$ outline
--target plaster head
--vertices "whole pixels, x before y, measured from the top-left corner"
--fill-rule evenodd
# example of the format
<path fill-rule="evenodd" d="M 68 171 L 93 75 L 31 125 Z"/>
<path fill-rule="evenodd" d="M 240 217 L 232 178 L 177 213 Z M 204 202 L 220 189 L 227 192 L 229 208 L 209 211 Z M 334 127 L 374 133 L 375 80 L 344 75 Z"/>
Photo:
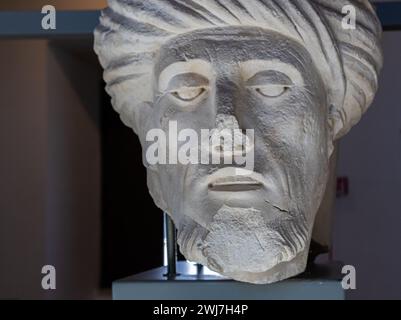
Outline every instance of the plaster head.
<path fill-rule="evenodd" d="M 293 0 L 199 0 L 195 1 L 165 0 L 110 0 L 95 34 L 95 49 L 105 70 L 105 80 L 115 108 L 121 115 L 123 121 L 137 132 L 143 147 L 144 163 L 148 170 L 148 187 L 157 205 L 172 217 L 177 227 L 180 250 L 189 260 L 204 264 L 214 271 L 237 280 L 255 283 L 271 283 L 299 274 L 305 269 L 315 216 L 322 200 L 328 179 L 328 169 L 334 142 L 345 134 L 356 124 L 372 102 L 376 90 L 382 59 L 379 42 L 381 31 L 376 15 L 367 1 Z M 342 6 L 352 4 L 357 12 L 356 29 L 350 30 L 342 28 Z"/>

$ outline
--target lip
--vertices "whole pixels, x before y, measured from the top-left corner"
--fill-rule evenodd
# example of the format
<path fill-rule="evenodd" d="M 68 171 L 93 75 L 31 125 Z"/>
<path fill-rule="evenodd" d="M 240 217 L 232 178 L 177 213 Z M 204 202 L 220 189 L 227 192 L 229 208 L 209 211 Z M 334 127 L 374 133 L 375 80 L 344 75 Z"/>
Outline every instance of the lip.
<path fill-rule="evenodd" d="M 238 168 L 225 168 L 217 171 L 209 177 L 208 186 L 210 191 L 221 192 L 238 192 L 258 190 L 264 187 L 263 178 L 261 175 L 254 172 Z"/>

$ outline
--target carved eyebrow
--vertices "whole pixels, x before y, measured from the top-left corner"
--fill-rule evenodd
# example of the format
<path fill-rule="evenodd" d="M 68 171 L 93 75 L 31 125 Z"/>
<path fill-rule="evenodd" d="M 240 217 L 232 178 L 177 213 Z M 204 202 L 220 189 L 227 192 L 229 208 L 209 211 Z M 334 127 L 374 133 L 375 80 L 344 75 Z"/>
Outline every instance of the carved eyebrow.
<path fill-rule="evenodd" d="M 246 84 L 249 86 L 256 86 L 260 85 L 271 84 L 289 86 L 293 85 L 292 81 L 288 76 L 281 72 L 273 70 L 269 70 L 265 71 L 262 71 L 256 74 L 248 80 L 247 80 Z"/>
<path fill-rule="evenodd" d="M 241 72 L 243 79 L 247 82 L 257 75 L 259 76 L 261 73 L 268 72 L 275 72 L 276 75 L 283 75 L 290 80 L 292 84 L 300 86 L 304 86 L 304 80 L 300 71 L 295 67 L 291 64 L 282 61 L 277 59 L 270 60 L 251 60 L 244 62 L 240 63 Z M 282 80 L 285 79 L 281 76 Z"/>
<path fill-rule="evenodd" d="M 178 89 L 182 87 L 197 87 L 208 86 L 209 84 L 209 80 L 201 75 L 194 73 L 187 73 L 183 74 L 180 74 L 175 76 L 171 79 L 170 80 L 168 85 L 166 91 L 170 91 Z"/>
<path fill-rule="evenodd" d="M 164 69 L 160 74 L 158 83 L 160 91 L 164 91 L 168 90 L 170 83 L 176 76 L 181 75 L 186 75 L 191 74 L 191 77 L 195 79 L 194 76 L 195 75 L 208 81 L 212 79 L 214 73 L 212 67 L 210 63 L 204 60 L 197 59 L 195 60 L 190 60 L 182 62 L 176 62 L 171 64 Z"/>

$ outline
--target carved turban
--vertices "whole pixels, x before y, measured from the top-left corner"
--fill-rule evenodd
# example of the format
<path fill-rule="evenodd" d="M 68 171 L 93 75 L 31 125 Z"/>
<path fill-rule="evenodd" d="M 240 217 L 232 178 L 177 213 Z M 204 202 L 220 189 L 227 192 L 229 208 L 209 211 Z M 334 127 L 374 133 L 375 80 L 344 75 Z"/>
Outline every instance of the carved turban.
<path fill-rule="evenodd" d="M 112 97 L 113 106 L 121 115 L 124 122 L 136 130 L 134 110 L 138 104 L 153 101 L 153 69 L 160 47 L 168 40 L 181 34 L 197 30 L 231 26 L 251 26 L 275 31 L 301 42 L 310 53 L 325 83 L 328 95 L 328 117 L 333 133 L 333 139 L 339 138 L 348 132 L 351 127 L 356 124 L 372 102 L 378 86 L 378 75 L 382 65 L 382 54 L 380 45 L 381 27 L 375 12 L 367 0 L 202 0 L 108 0 L 109 7 L 103 11 L 99 25 L 95 32 L 95 49 L 105 70 L 104 77 L 107 84 L 106 89 Z M 342 22 L 345 16 L 341 11 L 346 4 L 354 6 L 357 14 L 356 29 L 345 30 L 342 26 Z"/>

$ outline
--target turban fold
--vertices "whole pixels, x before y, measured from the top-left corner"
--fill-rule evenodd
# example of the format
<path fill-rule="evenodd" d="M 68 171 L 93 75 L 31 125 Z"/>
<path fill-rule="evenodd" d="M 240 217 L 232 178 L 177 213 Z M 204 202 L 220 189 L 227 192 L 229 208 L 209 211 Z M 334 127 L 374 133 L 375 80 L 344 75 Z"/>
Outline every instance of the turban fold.
<path fill-rule="evenodd" d="M 334 138 L 339 138 L 349 131 L 352 126 L 356 124 L 372 102 L 378 86 L 378 75 L 382 66 L 382 55 L 380 43 L 382 30 L 380 23 L 368 0 L 173 0 L 108 0 L 109 7 L 104 10 L 100 19 L 100 24 L 95 31 L 95 50 L 105 71 L 104 76 L 108 93 L 112 96 L 112 103 L 126 124 L 135 127 L 133 110 L 138 104 L 153 101 L 153 69 L 161 46 L 169 40 L 179 35 L 197 30 L 233 26 L 248 26 L 257 27 L 278 32 L 303 44 L 310 53 L 325 83 L 328 95 L 328 112 Z M 341 26 L 345 16 L 342 12 L 345 5 L 352 5 L 356 10 L 356 29 L 345 29 Z"/>

